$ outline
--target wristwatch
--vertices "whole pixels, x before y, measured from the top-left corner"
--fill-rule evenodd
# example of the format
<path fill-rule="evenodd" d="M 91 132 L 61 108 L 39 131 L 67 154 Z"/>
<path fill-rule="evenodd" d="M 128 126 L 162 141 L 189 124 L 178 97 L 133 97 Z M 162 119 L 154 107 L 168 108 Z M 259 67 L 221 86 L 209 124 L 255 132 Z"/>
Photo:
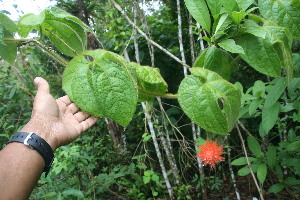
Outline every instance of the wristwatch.
<path fill-rule="evenodd" d="M 23 143 L 23 144 L 32 148 L 38 152 L 43 158 L 45 162 L 45 166 L 43 172 L 46 172 L 45 176 L 46 175 L 47 176 L 49 172 L 54 159 L 54 155 L 53 151 L 51 147 L 45 140 L 34 133 L 32 132 L 29 133 L 25 132 L 16 132 L 12 137 L 7 143 L 8 144 L 14 142 Z"/>

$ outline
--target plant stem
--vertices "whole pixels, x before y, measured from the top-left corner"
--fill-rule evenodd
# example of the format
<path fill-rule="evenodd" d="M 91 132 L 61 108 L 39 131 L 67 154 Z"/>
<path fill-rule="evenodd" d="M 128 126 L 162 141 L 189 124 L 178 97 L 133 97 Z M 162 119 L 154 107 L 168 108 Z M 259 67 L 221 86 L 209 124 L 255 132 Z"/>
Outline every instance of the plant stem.
<path fill-rule="evenodd" d="M 37 46 L 43 50 L 49 55 L 60 63 L 65 66 L 68 64 L 68 61 L 67 61 L 57 54 L 50 50 L 45 46 L 38 41 L 37 40 L 33 40 L 33 41 Z"/>
<path fill-rule="evenodd" d="M 35 40 L 31 39 L 22 39 L 8 38 L 4 38 L 4 41 L 15 42 L 32 42 Z"/>
<path fill-rule="evenodd" d="M 142 106 L 145 112 L 145 116 L 148 123 L 148 125 L 152 138 L 155 148 L 157 157 L 158 157 L 159 162 L 162 172 L 166 185 L 170 198 L 171 199 L 173 199 L 173 190 L 169 180 L 167 172 L 163 161 L 162 154 L 161 154 L 157 140 L 156 134 L 154 128 L 153 123 L 151 119 L 151 117 L 149 113 L 145 103 L 142 103 Z"/>
<path fill-rule="evenodd" d="M 260 200 L 264 200 L 264 199 L 261 188 L 259 186 L 254 173 L 252 169 L 251 164 L 249 160 L 247 152 L 243 138 L 241 134 L 241 132 L 239 128 L 239 126 L 237 123 L 236 125 L 238 132 L 238 134 L 242 143 L 242 147 L 244 152 L 247 164 L 253 179 L 258 191 L 260 196 Z"/>
<path fill-rule="evenodd" d="M 228 146 L 227 151 L 228 158 L 228 162 L 229 170 L 231 175 L 233 186 L 234 186 L 237 199 L 238 200 L 240 200 L 241 199 L 240 194 L 238 190 L 236 182 L 235 175 L 233 171 L 233 169 L 231 163 L 232 159 L 231 158 L 231 149 L 230 149 L 228 137 L 226 135 L 225 139 Z"/>
<path fill-rule="evenodd" d="M 169 161 L 173 171 L 177 185 L 181 184 L 180 183 L 180 177 L 178 168 L 175 157 L 173 151 L 173 149 L 170 137 L 169 136 L 168 125 L 167 127 L 165 116 L 166 113 L 163 107 L 162 102 L 160 97 L 157 97 L 158 102 L 160 107 L 162 118 L 162 123 L 165 130 L 164 131 L 162 130 L 161 132 L 165 132 L 166 138 L 166 145 L 169 149 L 170 155 L 170 159 Z M 159 134 L 163 135 L 162 133 Z"/>
<path fill-rule="evenodd" d="M 8 38 L 4 38 L 4 41 L 17 42 L 23 42 L 28 43 L 32 42 L 37 45 L 37 46 L 43 50 L 50 56 L 60 63 L 65 66 L 68 64 L 68 61 L 67 61 L 57 54 L 50 50 L 45 46 L 38 41 L 39 40 L 33 39 L 20 39 Z"/>
<path fill-rule="evenodd" d="M 176 99 L 179 97 L 175 94 L 166 93 L 164 94 L 160 93 L 156 93 L 142 90 L 143 89 L 138 88 L 138 91 L 141 93 L 148 95 L 148 96 L 157 97 L 165 98 L 170 99 Z"/>

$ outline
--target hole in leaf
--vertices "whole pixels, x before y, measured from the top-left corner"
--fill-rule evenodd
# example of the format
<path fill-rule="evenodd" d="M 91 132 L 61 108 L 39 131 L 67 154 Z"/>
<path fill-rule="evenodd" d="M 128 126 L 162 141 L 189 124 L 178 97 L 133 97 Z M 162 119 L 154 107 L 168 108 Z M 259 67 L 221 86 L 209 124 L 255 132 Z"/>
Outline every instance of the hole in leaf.
<path fill-rule="evenodd" d="M 89 69 L 92 71 L 94 68 L 94 63 L 92 62 L 90 63 L 89 64 Z"/>
<path fill-rule="evenodd" d="M 217 102 L 220 109 L 223 110 L 224 106 L 224 99 L 221 97 L 217 99 Z"/>
<path fill-rule="evenodd" d="M 92 62 L 94 61 L 94 58 L 92 56 L 86 55 L 84 56 L 87 61 Z"/>

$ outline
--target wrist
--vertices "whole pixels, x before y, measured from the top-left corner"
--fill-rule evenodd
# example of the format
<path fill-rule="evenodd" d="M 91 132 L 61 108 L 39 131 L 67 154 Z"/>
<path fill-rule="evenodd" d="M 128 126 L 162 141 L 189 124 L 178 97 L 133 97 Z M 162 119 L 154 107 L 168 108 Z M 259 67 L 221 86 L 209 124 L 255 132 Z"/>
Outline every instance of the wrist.
<path fill-rule="evenodd" d="M 32 119 L 19 131 L 22 132 L 33 132 L 40 137 L 46 141 L 51 147 L 53 151 L 57 148 L 56 142 L 54 138 L 53 137 L 53 132 L 50 126 L 51 125 L 44 124 L 39 121 L 41 120 Z"/>

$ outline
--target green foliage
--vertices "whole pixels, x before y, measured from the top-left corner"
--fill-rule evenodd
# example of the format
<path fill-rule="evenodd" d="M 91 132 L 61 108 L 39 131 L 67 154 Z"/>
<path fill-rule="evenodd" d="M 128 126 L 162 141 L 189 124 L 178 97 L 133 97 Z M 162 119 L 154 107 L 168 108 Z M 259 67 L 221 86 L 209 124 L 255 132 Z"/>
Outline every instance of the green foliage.
<path fill-rule="evenodd" d="M 181 84 L 178 93 L 178 99 L 181 106 L 186 114 L 194 121 L 202 127 L 212 132 L 221 134 L 225 135 L 229 133 L 233 127 L 236 120 L 238 116 L 240 101 L 240 93 L 237 87 L 224 80 L 220 76 L 213 72 L 205 69 L 199 68 L 192 68 L 191 70 L 192 74 L 184 79 Z"/>
<path fill-rule="evenodd" d="M 229 80 L 232 72 L 236 70 L 238 68 L 237 65 L 231 55 L 227 52 L 213 45 L 202 52 L 196 60 L 193 65 L 193 67 L 198 67 L 205 68 L 207 69 L 215 72 L 222 76 L 224 79 Z"/>
<path fill-rule="evenodd" d="M 167 84 L 161 75 L 158 68 L 153 68 L 146 66 L 141 66 L 137 64 L 134 63 L 135 69 L 136 71 L 139 96 L 139 100 L 140 102 L 147 101 L 153 101 L 155 94 L 162 94 L 166 92 L 167 92 Z"/>
<path fill-rule="evenodd" d="M 206 31 L 207 29 L 208 33 L 210 33 L 211 23 L 209 11 L 206 4 L 205 0 L 185 0 L 185 2 L 186 6 L 191 14 L 201 26 L 203 26 Z"/>
<path fill-rule="evenodd" d="M 237 45 L 236 44 L 234 40 L 232 39 L 228 39 L 221 41 L 219 44 L 219 46 L 226 50 L 227 51 L 231 52 L 232 53 L 238 53 L 245 54 L 243 48 L 241 46 Z"/>
<path fill-rule="evenodd" d="M 86 49 L 86 45 L 87 41 L 85 31 L 93 32 L 90 28 L 77 18 L 62 10 L 56 7 L 52 7 L 43 11 L 38 15 L 30 14 L 24 15 L 18 22 L 19 31 L 17 32 L 23 37 L 27 37 L 30 31 L 33 29 L 40 31 L 40 35 L 46 34 L 54 44 L 59 51 L 68 56 L 73 57 L 81 52 Z"/>
<path fill-rule="evenodd" d="M 273 77 L 277 77 L 280 76 L 281 72 L 281 61 L 277 54 L 277 52 L 273 46 L 273 44 L 268 40 L 270 39 L 263 39 L 250 34 L 245 34 L 238 39 L 237 44 L 241 46 L 244 50 L 246 54 L 240 54 L 243 59 L 252 67 L 258 71 L 265 74 Z"/>
<path fill-rule="evenodd" d="M 280 26 L 286 27 L 289 28 L 295 39 L 299 39 L 300 37 L 300 2 L 296 0 L 259 0 L 258 3 L 260 10 L 262 16 L 276 23 Z"/>
<path fill-rule="evenodd" d="M 83 110 L 101 117 L 109 117 L 125 127 L 132 122 L 125 130 L 128 142 L 128 149 L 122 156 L 115 152 L 111 139 L 106 134 L 106 129 L 101 122 L 71 145 L 63 147 L 56 152 L 56 158 L 50 177 L 41 179 L 31 198 L 38 199 L 104 199 L 123 198 L 141 199 L 166 198 L 167 191 L 156 157 L 150 134 L 144 128 L 141 109 L 138 102 L 151 101 L 151 115 L 157 117 L 154 126 L 159 140 L 162 135 L 171 136 L 175 160 L 181 164 L 181 176 L 184 180 L 178 186 L 171 175 L 172 169 L 167 172 L 173 187 L 175 198 L 180 199 L 202 198 L 201 189 L 221 192 L 226 180 L 218 177 L 217 173 L 224 168 L 223 176 L 228 176 L 228 167 L 217 168 L 214 175 L 198 177 L 194 169 L 195 159 L 188 156 L 192 137 L 191 130 L 185 125 L 190 123 L 183 112 L 192 120 L 206 130 L 196 140 L 199 145 L 205 137 L 214 138 L 214 133 L 227 136 L 233 143 L 238 144 L 232 152 L 235 158 L 231 163 L 239 176 L 248 176 L 250 172 L 246 157 L 240 157 L 240 143 L 236 140 L 234 127 L 238 118 L 252 133 L 247 139 L 250 166 L 259 181 L 269 193 L 282 194 L 286 192 L 295 196 L 300 187 L 299 131 L 300 109 L 299 48 L 295 39 L 299 39 L 299 0 L 267 0 L 263 1 L 243 0 L 200 0 L 184 0 L 185 4 L 192 16 L 200 26 L 196 31 L 205 31 L 204 43 L 207 48 L 203 49 L 190 70 L 191 74 L 184 78 L 181 71 L 181 66 L 155 49 L 155 68 L 148 67 L 150 60 L 148 50 L 152 48 L 143 37 L 137 35 L 140 51 L 140 59 L 144 66 L 131 62 L 112 52 L 103 50 L 87 51 L 86 47 L 91 38 L 86 38 L 86 33 L 95 31 L 104 49 L 117 51 L 121 54 L 127 53 L 133 59 L 132 28 L 116 9 L 107 1 L 85 1 L 89 23 L 92 24 L 92 29 L 80 20 L 67 12 L 54 7 L 43 11 L 38 15 L 26 14 L 16 24 L 0 12 L 0 53 L 1 59 L 0 78 L 0 131 L 0 139 L 2 147 L 12 133 L 21 128 L 30 117 L 33 87 L 32 79 L 37 76 L 43 76 L 50 82 L 53 94 L 58 97 L 63 95 L 61 88 L 61 81 L 63 77 L 63 88 L 69 97 Z M 174 55 L 179 56 L 178 41 L 173 38 L 177 31 L 177 17 L 174 13 L 174 1 L 165 0 L 159 9 L 150 11 L 145 18 L 138 20 L 137 25 Z M 190 54 L 187 30 L 187 13 L 183 13 L 184 55 Z M 63 7 L 74 14 L 79 15 L 76 1 L 59 1 Z M 178 98 L 178 102 L 171 100 L 163 100 L 166 111 L 158 112 L 156 97 Z M 31 30 L 38 31 L 40 39 L 13 39 L 17 30 L 20 36 L 27 37 Z M 131 19 L 132 1 L 120 1 Z M 66 67 L 51 63 L 48 56 L 53 57 Z M 30 45 L 36 45 L 46 52 L 46 56 Z M 72 61 L 63 60 L 69 57 L 60 57 L 58 53 L 73 57 Z M 173 92 L 178 91 L 178 95 L 166 94 L 168 87 Z M 51 40 L 57 52 L 48 49 Z M 197 42 L 195 51 L 200 52 L 200 47 Z M 261 73 L 261 80 L 253 69 Z M 244 83 L 230 84 L 237 80 Z M 183 132 L 179 138 L 177 132 Z M 167 161 L 163 152 L 162 158 Z"/>
<path fill-rule="evenodd" d="M 105 51 L 100 50 L 96 51 L 85 51 L 82 56 L 78 56 L 73 59 L 66 68 L 63 77 L 63 88 L 70 98 L 82 109 L 94 115 L 101 117 L 109 117 L 124 126 L 127 126 L 133 115 L 136 107 L 137 99 L 136 81 L 130 71 L 126 68 L 128 64 L 125 60 L 118 60 L 121 62 L 115 63 L 117 57 L 113 57 L 114 55 Z M 84 56 L 88 56 L 92 57 L 92 61 L 88 61 Z"/>
<path fill-rule="evenodd" d="M 1 13 L 0 14 L 0 57 L 5 60 L 11 64 L 13 64 L 16 58 L 17 54 L 17 43 L 13 41 L 4 41 L 4 38 L 13 38 L 13 35 L 18 29 L 17 25 L 8 17 L 5 14 Z"/>

